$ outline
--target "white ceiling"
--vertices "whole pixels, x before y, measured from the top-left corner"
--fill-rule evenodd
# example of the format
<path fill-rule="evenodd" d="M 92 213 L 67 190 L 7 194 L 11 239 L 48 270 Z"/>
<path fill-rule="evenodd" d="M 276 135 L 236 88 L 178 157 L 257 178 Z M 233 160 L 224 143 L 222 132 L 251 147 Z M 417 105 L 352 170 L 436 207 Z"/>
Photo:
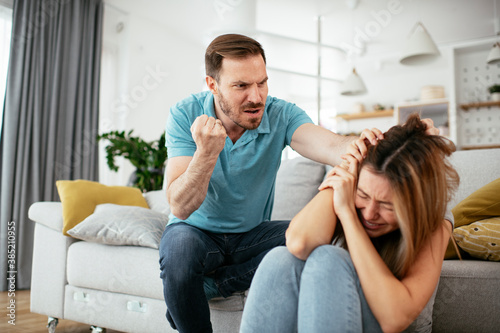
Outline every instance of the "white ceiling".
<path fill-rule="evenodd" d="M 255 29 L 312 41 L 317 41 L 317 25 L 314 18 L 319 15 L 323 16 L 322 31 L 322 43 L 339 46 L 343 43 L 352 43 L 356 33 L 372 31 L 366 46 L 368 53 L 392 52 L 397 49 L 397 43 L 407 37 L 415 22 L 421 20 L 438 45 L 494 36 L 494 0 L 361 0 L 354 10 L 349 9 L 345 0 L 187 0 L 183 1 L 171 0 L 104 0 L 108 3 L 134 15 L 138 15 L 166 26 L 173 31 L 195 41 L 204 42 L 203 38 L 210 31 L 220 29 L 221 23 L 227 30 L 232 22 L 247 22 L 255 17 Z M 385 18 L 382 13 L 388 13 L 389 4 L 398 9 L 398 13 Z M 248 5 L 254 3 L 256 8 L 254 13 L 248 10 Z M 377 21 L 377 15 L 381 15 L 385 21 Z M 500 12 L 500 1 L 497 0 L 497 12 Z"/>
<path fill-rule="evenodd" d="M 399 1 L 375 0 L 361 0 L 355 10 L 350 10 L 344 1 L 338 0 L 315 0 L 311 1 L 291 0 L 263 0 L 258 2 L 257 26 L 260 29 L 316 41 L 316 24 L 313 18 L 317 15 L 323 15 L 322 32 L 322 39 L 325 44 L 338 45 L 345 43 L 353 43 L 353 38 L 359 31 L 367 33 L 369 40 L 366 46 L 369 53 L 389 52 L 398 49 L 398 43 L 406 38 L 417 21 L 421 20 L 437 44 L 452 43 L 494 36 L 493 19 L 494 0 L 403 0 Z M 375 18 L 382 12 L 388 13 L 388 3 L 400 4 L 396 7 L 400 13 L 393 15 L 383 25 Z M 273 13 L 285 9 L 287 14 L 280 18 L 281 24 L 277 24 L 273 19 Z M 372 36 L 368 35 L 370 27 L 376 28 Z M 500 1 L 497 0 L 497 11 L 500 11 Z"/>

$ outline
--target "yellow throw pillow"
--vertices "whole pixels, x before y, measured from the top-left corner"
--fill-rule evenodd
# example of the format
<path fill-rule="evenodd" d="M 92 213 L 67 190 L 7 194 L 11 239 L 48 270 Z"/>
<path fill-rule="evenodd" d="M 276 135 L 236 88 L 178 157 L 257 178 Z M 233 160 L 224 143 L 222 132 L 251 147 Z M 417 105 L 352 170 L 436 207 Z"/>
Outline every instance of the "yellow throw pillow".
<path fill-rule="evenodd" d="M 63 234 L 69 236 L 67 232 L 94 212 L 96 206 L 104 203 L 108 203 L 149 208 L 148 204 L 139 189 L 125 186 L 109 186 L 96 182 L 84 180 L 76 180 L 72 181 L 66 180 L 59 180 L 56 184 L 62 205 L 63 223 Z"/>
<path fill-rule="evenodd" d="M 455 228 L 469 224 L 473 222 L 492 217 L 500 216 L 500 178 L 495 180 L 477 190 L 463 200 L 452 209 L 455 221 Z"/>
<path fill-rule="evenodd" d="M 446 260 L 455 259 L 459 259 L 459 254 L 458 256 L 457 249 L 460 253 L 460 256 L 463 257 L 464 253 L 464 252 L 460 247 L 460 246 L 454 244 L 450 237 L 444 258 Z M 455 242 L 456 240 L 456 235 L 455 237 Z"/>
<path fill-rule="evenodd" d="M 454 235 L 460 248 L 471 255 L 471 256 L 476 258 L 494 261 L 500 261 L 500 217 L 495 217 L 491 218 L 485 219 L 454 229 Z"/>

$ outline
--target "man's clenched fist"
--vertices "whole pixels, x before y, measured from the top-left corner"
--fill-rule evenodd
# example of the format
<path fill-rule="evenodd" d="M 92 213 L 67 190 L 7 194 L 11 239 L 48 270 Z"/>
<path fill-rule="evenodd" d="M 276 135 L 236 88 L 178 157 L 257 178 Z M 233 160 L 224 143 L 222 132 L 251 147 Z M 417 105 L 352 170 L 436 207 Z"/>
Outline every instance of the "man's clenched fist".
<path fill-rule="evenodd" d="M 206 115 L 201 115 L 195 119 L 191 127 L 192 136 L 197 146 L 197 149 L 204 153 L 218 156 L 224 147 L 227 134 L 220 120 Z"/>

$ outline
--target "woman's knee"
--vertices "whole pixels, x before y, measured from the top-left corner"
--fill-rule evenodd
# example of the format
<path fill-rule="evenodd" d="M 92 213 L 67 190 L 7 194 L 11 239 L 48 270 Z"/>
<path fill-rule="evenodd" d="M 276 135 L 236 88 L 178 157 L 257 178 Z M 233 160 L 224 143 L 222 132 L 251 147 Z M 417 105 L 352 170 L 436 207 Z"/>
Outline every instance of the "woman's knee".
<path fill-rule="evenodd" d="M 299 265 L 303 265 L 304 262 L 292 255 L 289 251 L 285 246 L 280 246 L 274 248 L 267 253 L 260 264 L 258 268 L 269 270 L 279 270 L 284 268 L 288 269 L 293 266 Z"/>
<path fill-rule="evenodd" d="M 354 272 L 354 267 L 348 251 L 340 247 L 332 245 L 322 245 L 315 249 L 310 255 L 307 260 L 307 266 L 314 266 L 320 269 L 327 270 L 333 270 L 337 271 L 341 269 L 350 270 L 348 271 Z"/>
<path fill-rule="evenodd" d="M 269 251 L 264 257 L 260 263 L 254 278 L 259 280 L 262 279 L 267 280 L 274 277 L 279 279 L 283 279 L 291 273 L 294 275 L 300 274 L 304 265 L 304 261 L 298 259 L 284 246 L 278 246 Z"/>

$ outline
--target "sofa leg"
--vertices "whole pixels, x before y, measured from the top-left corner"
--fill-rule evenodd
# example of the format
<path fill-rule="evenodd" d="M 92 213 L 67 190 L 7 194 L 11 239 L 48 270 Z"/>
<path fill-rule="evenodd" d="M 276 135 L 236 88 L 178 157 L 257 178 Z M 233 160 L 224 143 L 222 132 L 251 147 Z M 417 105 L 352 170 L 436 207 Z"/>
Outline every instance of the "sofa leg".
<path fill-rule="evenodd" d="M 48 330 L 49 333 L 55 333 L 56 331 L 56 327 L 58 324 L 58 319 L 53 317 L 48 317 L 48 322 L 47 326 Z"/>
<path fill-rule="evenodd" d="M 90 327 L 91 333 L 104 333 L 107 331 L 105 330 L 107 329 L 96 326 L 92 326 Z"/>

